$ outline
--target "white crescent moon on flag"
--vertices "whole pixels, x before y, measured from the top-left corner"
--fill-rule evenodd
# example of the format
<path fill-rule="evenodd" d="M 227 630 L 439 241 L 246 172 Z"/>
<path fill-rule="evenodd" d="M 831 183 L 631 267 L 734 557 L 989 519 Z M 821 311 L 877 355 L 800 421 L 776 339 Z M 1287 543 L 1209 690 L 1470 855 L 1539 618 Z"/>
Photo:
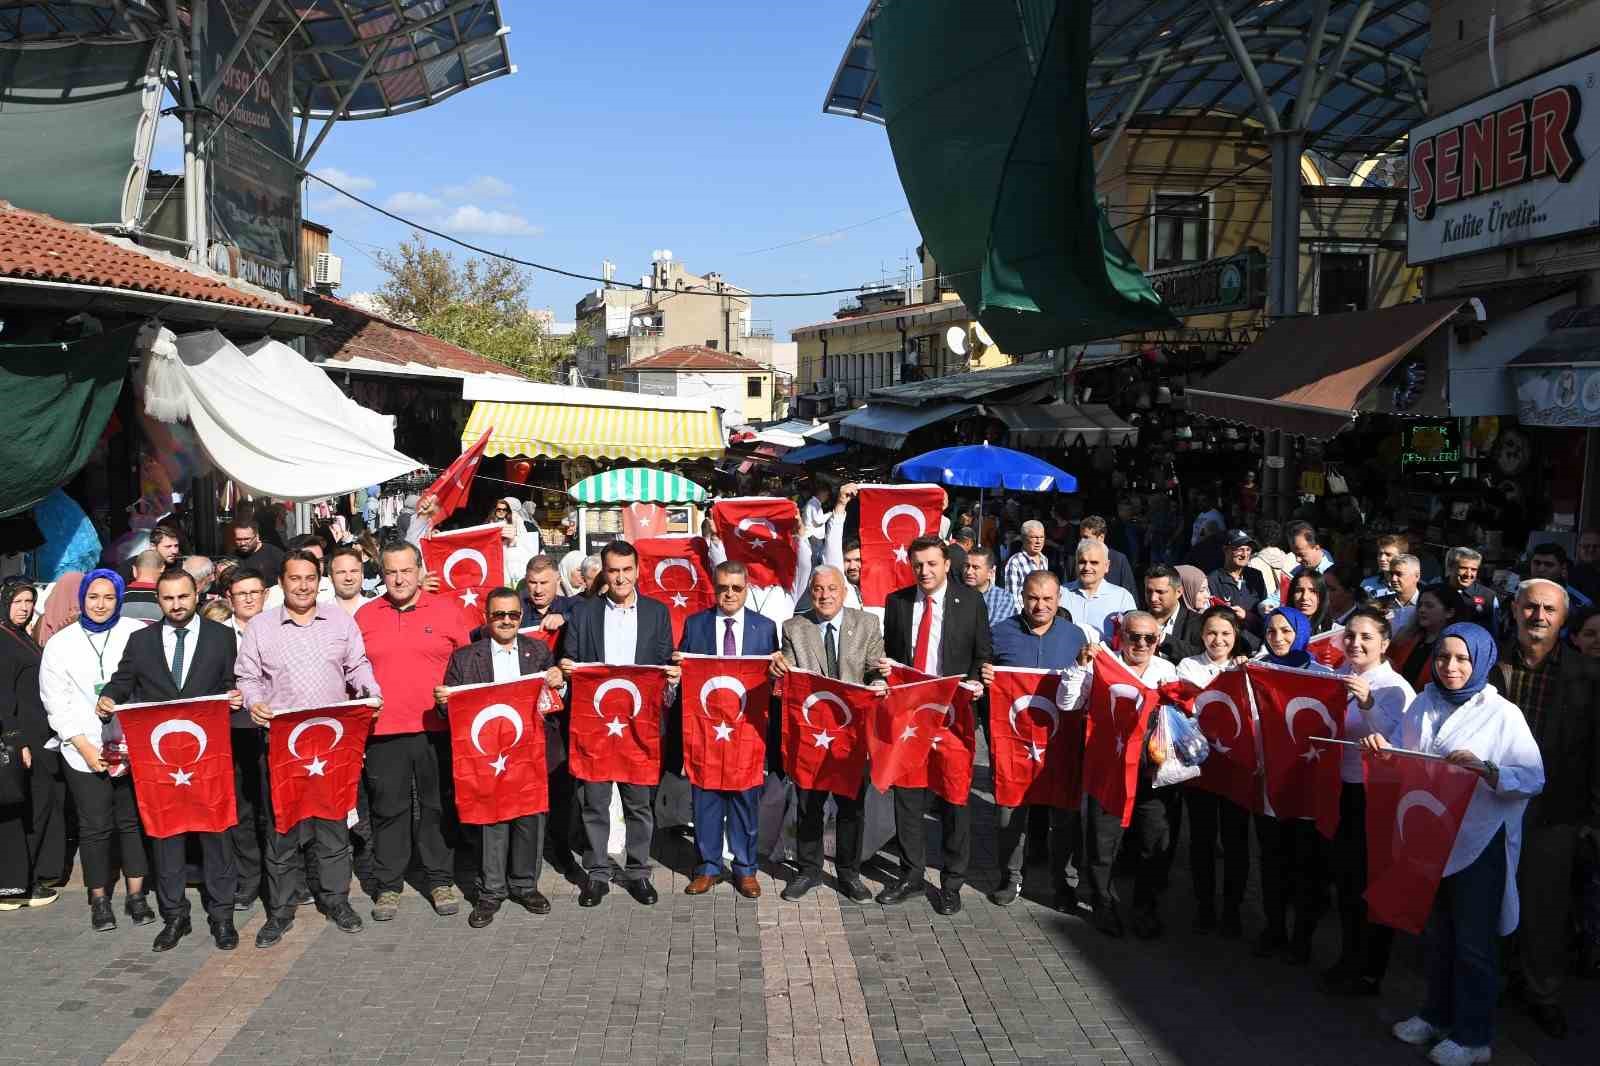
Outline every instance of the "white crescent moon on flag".
<path fill-rule="evenodd" d="M 1219 703 L 1226 705 L 1232 715 L 1235 727 L 1235 731 L 1232 737 L 1223 739 L 1236 739 L 1242 736 L 1242 718 L 1238 707 L 1233 699 L 1228 694 L 1218 691 L 1201 692 L 1195 699 L 1194 708 L 1195 718 L 1198 722 L 1203 716 L 1204 710 L 1212 704 Z"/>
<path fill-rule="evenodd" d="M 908 504 L 899 504 L 889 508 L 884 512 L 881 524 L 881 530 L 885 539 L 893 542 L 894 539 L 889 532 L 889 526 L 894 518 L 903 515 L 913 518 L 917 524 L 917 538 L 926 535 L 926 518 L 921 508 Z"/>
<path fill-rule="evenodd" d="M 511 707 L 503 703 L 490 705 L 479 711 L 471 723 L 470 738 L 475 748 L 482 754 L 487 755 L 480 743 L 480 731 L 491 721 L 498 718 L 511 722 L 515 730 L 515 737 L 511 746 L 519 743 L 523 735 L 523 722 L 521 716 Z"/>
<path fill-rule="evenodd" d="M 913 710 L 912 715 L 927 710 L 934 711 L 941 723 L 941 728 L 948 728 L 954 724 L 954 705 L 929 702 L 920 705 Z"/>
<path fill-rule="evenodd" d="M 1059 727 L 1059 709 L 1053 701 L 1035 693 L 1017 698 L 1011 705 L 1008 714 L 1008 719 L 1014 735 L 1020 739 L 1024 739 L 1017 729 L 1016 718 L 1019 711 L 1037 709 L 1048 715 L 1051 723 L 1049 737 L 1053 739 Z"/>
<path fill-rule="evenodd" d="M 489 568 L 486 558 L 481 551 L 471 548 L 460 548 L 453 552 L 446 558 L 441 575 L 445 585 L 453 589 L 482 585 L 488 582 Z M 475 561 L 480 566 L 480 578 L 468 586 L 459 586 L 451 579 L 454 566 L 465 560 Z"/>
<path fill-rule="evenodd" d="M 199 750 L 195 758 L 196 763 L 204 755 L 208 742 L 207 734 L 196 722 L 186 719 L 173 719 L 156 726 L 151 735 L 151 745 L 153 753 L 161 763 L 170 765 L 161 752 L 161 743 L 168 736 L 174 733 L 182 733 L 190 735 L 198 742 Z"/>
<path fill-rule="evenodd" d="M 736 533 L 743 534 L 752 529 L 763 529 L 767 535 L 766 539 L 777 541 L 780 535 L 778 529 L 771 520 L 764 518 L 752 518 L 746 517 L 739 521 L 736 528 Z M 752 541 L 759 538 L 751 537 Z"/>
<path fill-rule="evenodd" d="M 333 731 L 334 739 L 328 750 L 333 751 L 342 740 L 345 731 L 342 722 L 332 717 L 321 716 L 309 718 L 297 724 L 291 731 L 288 738 L 288 747 L 291 757 L 300 758 L 296 746 L 298 740 L 305 731 L 313 727 L 322 726 L 328 727 Z"/>
<path fill-rule="evenodd" d="M 604 719 L 604 714 L 600 709 L 605 697 L 611 690 L 622 690 L 630 695 L 632 702 L 632 711 L 630 717 L 637 717 L 642 708 L 642 693 L 632 681 L 625 678 L 612 678 L 599 685 L 594 694 L 592 702 L 594 710 L 598 717 Z"/>
<path fill-rule="evenodd" d="M 1429 811 L 1437 817 L 1445 817 L 1447 810 L 1445 804 L 1432 794 L 1424 790 L 1411 790 L 1401 798 L 1396 811 L 1396 826 L 1399 842 L 1404 845 L 1404 821 L 1406 813 L 1413 807 L 1419 806 Z"/>
<path fill-rule="evenodd" d="M 844 718 L 840 724 L 840 728 L 848 728 L 853 722 L 853 713 L 847 703 L 835 693 L 823 691 L 812 694 L 804 701 L 800 709 L 801 716 L 808 726 L 814 726 L 809 717 L 809 710 L 818 702 L 830 703 L 838 707 Z"/>
<path fill-rule="evenodd" d="M 1307 710 L 1314 711 L 1327 727 L 1327 737 L 1337 739 L 1338 729 L 1327 709 L 1321 702 L 1309 697 L 1297 697 L 1290 700 L 1285 710 L 1285 724 L 1292 742 L 1299 744 L 1301 739 L 1295 736 L 1294 721 L 1298 713 Z"/>
<path fill-rule="evenodd" d="M 1116 717 L 1116 704 L 1119 699 L 1125 699 L 1135 703 L 1136 711 L 1142 702 L 1140 689 L 1132 685 L 1121 683 L 1110 684 L 1108 689 L 1111 715 L 1114 722 Z"/>
<path fill-rule="evenodd" d="M 736 721 L 743 718 L 746 709 L 747 691 L 745 687 L 738 679 L 725 675 L 718 675 L 710 678 L 703 684 L 699 696 L 703 716 L 710 718 L 708 703 L 709 696 L 716 691 L 725 690 L 736 693 L 739 701 L 739 713 L 734 717 Z"/>
<path fill-rule="evenodd" d="M 698 587 L 698 573 L 695 567 L 688 559 L 680 558 L 665 558 L 658 561 L 654 569 L 654 578 L 656 585 L 662 589 L 666 588 L 663 580 L 664 572 L 668 571 L 675 567 L 681 567 L 689 573 L 691 580 L 690 591 Z"/>

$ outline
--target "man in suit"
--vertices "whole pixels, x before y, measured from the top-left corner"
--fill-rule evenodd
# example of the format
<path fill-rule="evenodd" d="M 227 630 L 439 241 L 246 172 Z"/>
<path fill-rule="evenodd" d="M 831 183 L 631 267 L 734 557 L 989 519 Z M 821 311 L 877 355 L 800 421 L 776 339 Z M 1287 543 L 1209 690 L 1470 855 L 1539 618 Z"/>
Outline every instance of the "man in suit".
<path fill-rule="evenodd" d="M 879 670 L 884 647 L 877 617 L 860 610 L 844 606 L 850 585 L 843 571 L 826 564 L 813 572 L 810 587 L 811 609 L 783 624 L 782 654 L 773 671 L 780 676 L 791 668 L 821 674 L 855 684 L 883 684 Z M 872 892 L 860 878 L 865 778 L 854 797 L 837 796 L 825 790 L 797 789 L 798 808 L 796 849 L 800 873 L 782 892 L 782 899 L 796 902 L 821 883 L 825 804 L 832 794 L 837 808 L 835 867 L 841 893 L 859 904 L 872 899 Z"/>
<path fill-rule="evenodd" d="M 477 930 L 490 925 L 506 897 L 536 916 L 550 913 L 550 900 L 538 890 L 547 814 L 539 813 L 481 827 L 481 853 L 476 899 L 467 924 Z M 490 591 L 485 600 L 487 636 L 453 652 L 441 685 L 434 690 L 437 705 L 447 710 L 450 687 L 516 680 L 523 676 L 552 671 L 552 655 L 544 644 L 519 634 L 523 606 L 515 589 L 503 587 Z M 565 744 L 558 719 L 553 715 L 544 715 L 547 760 Z M 560 682 L 560 672 L 555 670 L 551 683 Z"/>
<path fill-rule="evenodd" d="M 1150 567 L 1145 577 L 1144 588 L 1145 609 L 1158 621 L 1160 639 L 1157 654 L 1174 665 L 1186 658 L 1203 652 L 1200 615 L 1192 611 L 1183 603 L 1181 578 L 1173 567 L 1159 563 Z"/>
<path fill-rule="evenodd" d="M 934 676 L 964 675 L 967 685 L 981 695 L 981 667 L 993 661 L 991 632 L 984 600 L 973 588 L 948 580 L 950 563 L 946 546 L 936 538 L 922 537 L 913 542 L 908 550 L 916 584 L 890 594 L 886 602 L 884 626 L 885 659 L 879 667 L 886 677 L 895 661 Z M 906 866 L 903 879 L 881 891 L 877 900 L 884 905 L 898 904 L 923 891 L 926 853 L 924 818 L 930 794 L 926 788 L 893 788 L 897 830 Z M 960 890 L 964 882 L 971 851 L 971 807 L 938 800 L 943 834 L 944 866 L 934 908 L 939 914 L 952 915 L 961 909 Z"/>
<path fill-rule="evenodd" d="M 672 662 L 672 625 L 666 605 L 637 593 L 638 553 L 630 543 L 619 539 L 606 545 L 601 554 L 604 594 L 578 603 L 563 630 L 560 667 L 565 680 L 578 663 L 604 663 L 614 665 L 668 666 L 668 680 L 675 686 L 681 672 Z M 606 781 L 582 781 L 577 786 L 581 819 L 588 842 L 583 861 L 587 877 L 578 902 L 585 908 L 600 905 L 614 876 L 619 876 L 630 895 L 642 905 L 655 905 L 659 896 L 650 882 L 649 852 L 654 829 L 653 787 Z M 626 824 L 625 869 L 616 872 L 609 859 L 610 807 L 613 786 L 620 795 Z"/>
<path fill-rule="evenodd" d="M 691 785 L 696 850 L 700 861 L 684 893 L 695 896 L 707 893 L 725 876 L 721 861 L 724 833 L 733 856 L 732 873 L 735 890 L 748 899 L 760 897 L 756 849 L 761 786 L 737 792 L 708 790 Z M 717 606 L 687 618 L 678 652 L 698 655 L 741 656 L 774 656 L 778 654 L 777 628 L 770 618 L 746 609 L 749 576 L 743 563 L 725 560 L 714 569 L 713 580 Z"/>
<path fill-rule="evenodd" d="M 164 615 L 162 621 L 131 636 L 115 673 L 102 689 L 97 708 L 107 718 L 118 703 L 166 701 L 227 693 L 236 715 L 242 714 L 243 697 L 235 687 L 235 638 L 230 628 L 197 616 L 198 590 L 191 575 L 177 567 L 162 574 L 155 589 Z M 228 833 L 196 833 L 203 858 L 205 900 L 211 933 L 218 949 L 233 950 L 239 944 L 232 914 L 237 885 L 237 871 Z M 151 841 L 157 872 L 158 909 L 165 925 L 153 942 L 153 951 L 166 952 L 192 931 L 186 885 L 185 833 Z"/>

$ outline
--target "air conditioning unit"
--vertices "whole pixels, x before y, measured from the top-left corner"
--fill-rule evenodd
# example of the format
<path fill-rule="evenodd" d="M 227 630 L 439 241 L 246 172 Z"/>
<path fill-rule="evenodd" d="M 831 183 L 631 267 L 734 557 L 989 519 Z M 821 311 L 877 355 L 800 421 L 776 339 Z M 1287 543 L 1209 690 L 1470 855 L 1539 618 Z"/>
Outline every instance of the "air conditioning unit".
<path fill-rule="evenodd" d="M 336 288 L 342 284 L 342 257 L 329 253 L 324 252 L 316 254 L 313 272 L 313 284 L 318 287 Z"/>
<path fill-rule="evenodd" d="M 851 401 L 851 395 L 849 386 L 843 382 L 835 382 L 833 388 L 834 402 L 839 407 L 848 407 Z"/>

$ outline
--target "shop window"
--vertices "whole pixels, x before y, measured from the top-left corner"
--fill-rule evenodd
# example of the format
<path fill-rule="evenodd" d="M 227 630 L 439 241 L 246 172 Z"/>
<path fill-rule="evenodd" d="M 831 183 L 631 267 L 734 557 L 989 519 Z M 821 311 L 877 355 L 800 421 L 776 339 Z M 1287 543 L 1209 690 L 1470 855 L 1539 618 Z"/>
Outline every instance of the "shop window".
<path fill-rule="evenodd" d="M 1317 310 L 1319 314 L 1367 310 L 1368 301 L 1370 256 L 1358 253 L 1323 252 L 1318 255 L 1319 267 Z"/>
<path fill-rule="evenodd" d="M 763 387 L 762 378 L 758 376 L 752 376 L 747 378 L 747 398 L 760 398 L 763 394 Z"/>
<path fill-rule="evenodd" d="M 1154 200 L 1151 261 L 1153 270 L 1206 261 L 1211 254 L 1209 197 L 1180 193 L 1155 193 Z"/>

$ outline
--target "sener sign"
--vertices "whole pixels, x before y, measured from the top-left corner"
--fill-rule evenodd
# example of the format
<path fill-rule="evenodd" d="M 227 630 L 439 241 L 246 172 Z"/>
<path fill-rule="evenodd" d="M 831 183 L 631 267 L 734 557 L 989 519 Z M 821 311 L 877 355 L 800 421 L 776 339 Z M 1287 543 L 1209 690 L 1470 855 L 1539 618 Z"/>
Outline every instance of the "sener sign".
<path fill-rule="evenodd" d="M 1415 264 L 1552 237 L 1600 226 L 1600 160 L 1591 160 L 1600 149 L 1600 54 L 1594 52 L 1506 87 L 1411 130 L 1409 146 L 1408 262 Z"/>

